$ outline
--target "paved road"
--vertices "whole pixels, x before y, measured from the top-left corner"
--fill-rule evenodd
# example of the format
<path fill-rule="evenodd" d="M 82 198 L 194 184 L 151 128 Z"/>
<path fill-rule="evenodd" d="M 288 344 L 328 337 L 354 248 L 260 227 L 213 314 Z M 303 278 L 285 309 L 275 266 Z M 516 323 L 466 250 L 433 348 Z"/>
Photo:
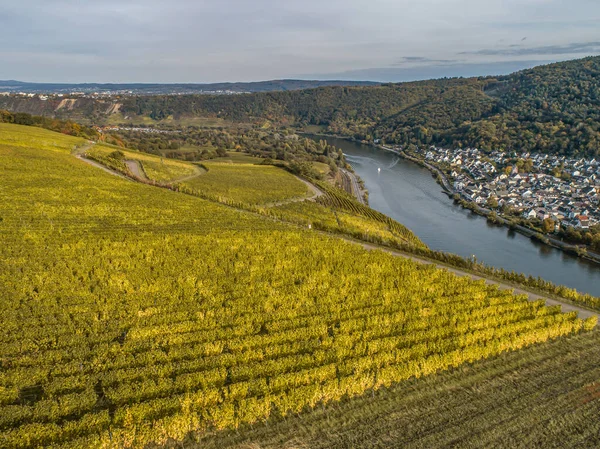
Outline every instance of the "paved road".
<path fill-rule="evenodd" d="M 348 170 L 342 169 L 342 171 L 350 180 L 352 187 L 353 194 L 356 198 L 361 204 L 366 205 L 366 203 L 362 194 L 362 191 L 358 182 L 356 175 Z"/>

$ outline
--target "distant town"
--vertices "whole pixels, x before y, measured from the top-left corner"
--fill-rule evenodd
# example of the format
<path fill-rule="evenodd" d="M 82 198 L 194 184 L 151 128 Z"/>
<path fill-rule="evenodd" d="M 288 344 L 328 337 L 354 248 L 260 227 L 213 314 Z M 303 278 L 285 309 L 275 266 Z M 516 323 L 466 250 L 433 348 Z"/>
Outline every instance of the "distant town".
<path fill-rule="evenodd" d="M 553 220 L 557 228 L 562 225 L 584 230 L 600 223 L 600 215 L 598 204 L 600 189 L 600 162 L 595 159 L 569 158 L 564 156 L 496 151 L 485 153 L 477 149 L 447 149 L 433 146 L 427 149 L 416 150 L 424 160 L 437 166 L 447 175 L 456 193 L 466 200 L 487 208 L 520 213 L 525 219 Z"/>
<path fill-rule="evenodd" d="M 27 98 L 38 98 L 43 101 L 53 98 L 87 98 L 96 99 L 100 98 L 123 97 L 142 95 L 171 95 L 176 96 L 196 94 L 201 95 L 236 95 L 250 93 L 245 91 L 221 90 L 185 90 L 180 89 L 166 90 L 164 88 L 155 90 L 147 89 L 143 91 L 133 90 L 108 90 L 98 91 L 90 89 L 84 89 L 80 91 L 69 91 L 53 93 L 19 92 L 9 90 L 0 92 L 0 96 L 11 96 Z"/>

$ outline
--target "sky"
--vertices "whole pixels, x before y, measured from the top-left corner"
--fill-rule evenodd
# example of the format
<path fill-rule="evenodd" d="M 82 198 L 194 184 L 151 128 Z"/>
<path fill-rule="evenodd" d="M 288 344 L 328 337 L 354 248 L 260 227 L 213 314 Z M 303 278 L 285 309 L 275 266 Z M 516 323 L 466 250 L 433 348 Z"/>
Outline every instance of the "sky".
<path fill-rule="evenodd" d="M 215 0 L 21 0 L 0 2 L 0 78 L 37 82 L 191 82 L 252 81 L 288 78 L 317 79 L 358 79 L 388 81 L 507 73 L 542 63 L 600 54 L 600 0 Z"/>

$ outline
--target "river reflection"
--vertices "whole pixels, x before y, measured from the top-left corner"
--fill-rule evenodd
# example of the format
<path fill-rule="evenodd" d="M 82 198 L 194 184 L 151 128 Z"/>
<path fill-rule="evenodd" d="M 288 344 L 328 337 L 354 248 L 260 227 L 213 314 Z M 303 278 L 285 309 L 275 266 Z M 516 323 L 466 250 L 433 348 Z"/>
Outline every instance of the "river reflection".
<path fill-rule="evenodd" d="M 476 255 L 477 259 L 490 265 L 547 279 L 555 283 L 569 286 L 585 292 L 600 296 L 600 265 L 571 256 L 562 251 L 532 240 L 505 227 L 492 224 L 484 218 L 453 204 L 453 200 L 445 194 L 427 169 L 400 158 L 393 153 L 341 139 L 325 138 L 329 143 L 343 150 L 349 162 L 364 181 L 369 193 L 370 206 L 392 217 L 405 225 L 421 238 L 430 248 L 453 253 L 466 257 Z M 323 137 L 314 137 L 318 140 Z"/>

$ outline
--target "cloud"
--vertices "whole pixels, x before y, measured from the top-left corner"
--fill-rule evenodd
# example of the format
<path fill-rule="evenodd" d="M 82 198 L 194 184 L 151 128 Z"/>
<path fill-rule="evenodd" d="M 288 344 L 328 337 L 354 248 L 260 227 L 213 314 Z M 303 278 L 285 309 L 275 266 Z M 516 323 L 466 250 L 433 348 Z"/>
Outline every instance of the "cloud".
<path fill-rule="evenodd" d="M 462 52 L 458 53 L 460 55 L 496 56 L 553 56 L 579 54 L 595 54 L 600 53 L 600 41 L 595 42 L 575 43 L 564 45 L 556 45 L 533 47 L 523 47 L 519 45 L 512 45 L 506 48 L 486 49 Z"/>
<path fill-rule="evenodd" d="M 455 64 L 407 67 L 372 68 L 330 73 L 301 75 L 296 77 L 303 79 L 335 79 L 355 81 L 364 80 L 383 82 L 407 82 L 428 79 L 436 79 L 446 77 L 467 77 L 497 75 L 505 75 L 520 70 L 531 68 L 537 65 L 553 62 L 549 60 L 516 60 L 511 61 L 484 63 L 459 63 Z"/>
<path fill-rule="evenodd" d="M 182 82 L 245 81 L 291 77 L 299 73 L 338 73 L 368 67 L 416 68 L 425 67 L 442 68 L 461 63 L 487 63 L 519 58 L 547 60 L 566 51 L 574 54 L 575 48 L 563 48 L 574 42 L 600 42 L 600 0 L 312 0 L 292 1 L 270 0 L 54 0 L 0 1 L 0 79 L 57 82 Z M 528 48 L 539 45 L 554 45 L 537 52 Z"/>
<path fill-rule="evenodd" d="M 434 59 L 425 57 L 413 56 L 407 56 L 409 57 L 404 57 L 392 64 L 392 66 L 420 65 L 436 65 L 455 64 L 461 61 L 458 59 Z"/>

